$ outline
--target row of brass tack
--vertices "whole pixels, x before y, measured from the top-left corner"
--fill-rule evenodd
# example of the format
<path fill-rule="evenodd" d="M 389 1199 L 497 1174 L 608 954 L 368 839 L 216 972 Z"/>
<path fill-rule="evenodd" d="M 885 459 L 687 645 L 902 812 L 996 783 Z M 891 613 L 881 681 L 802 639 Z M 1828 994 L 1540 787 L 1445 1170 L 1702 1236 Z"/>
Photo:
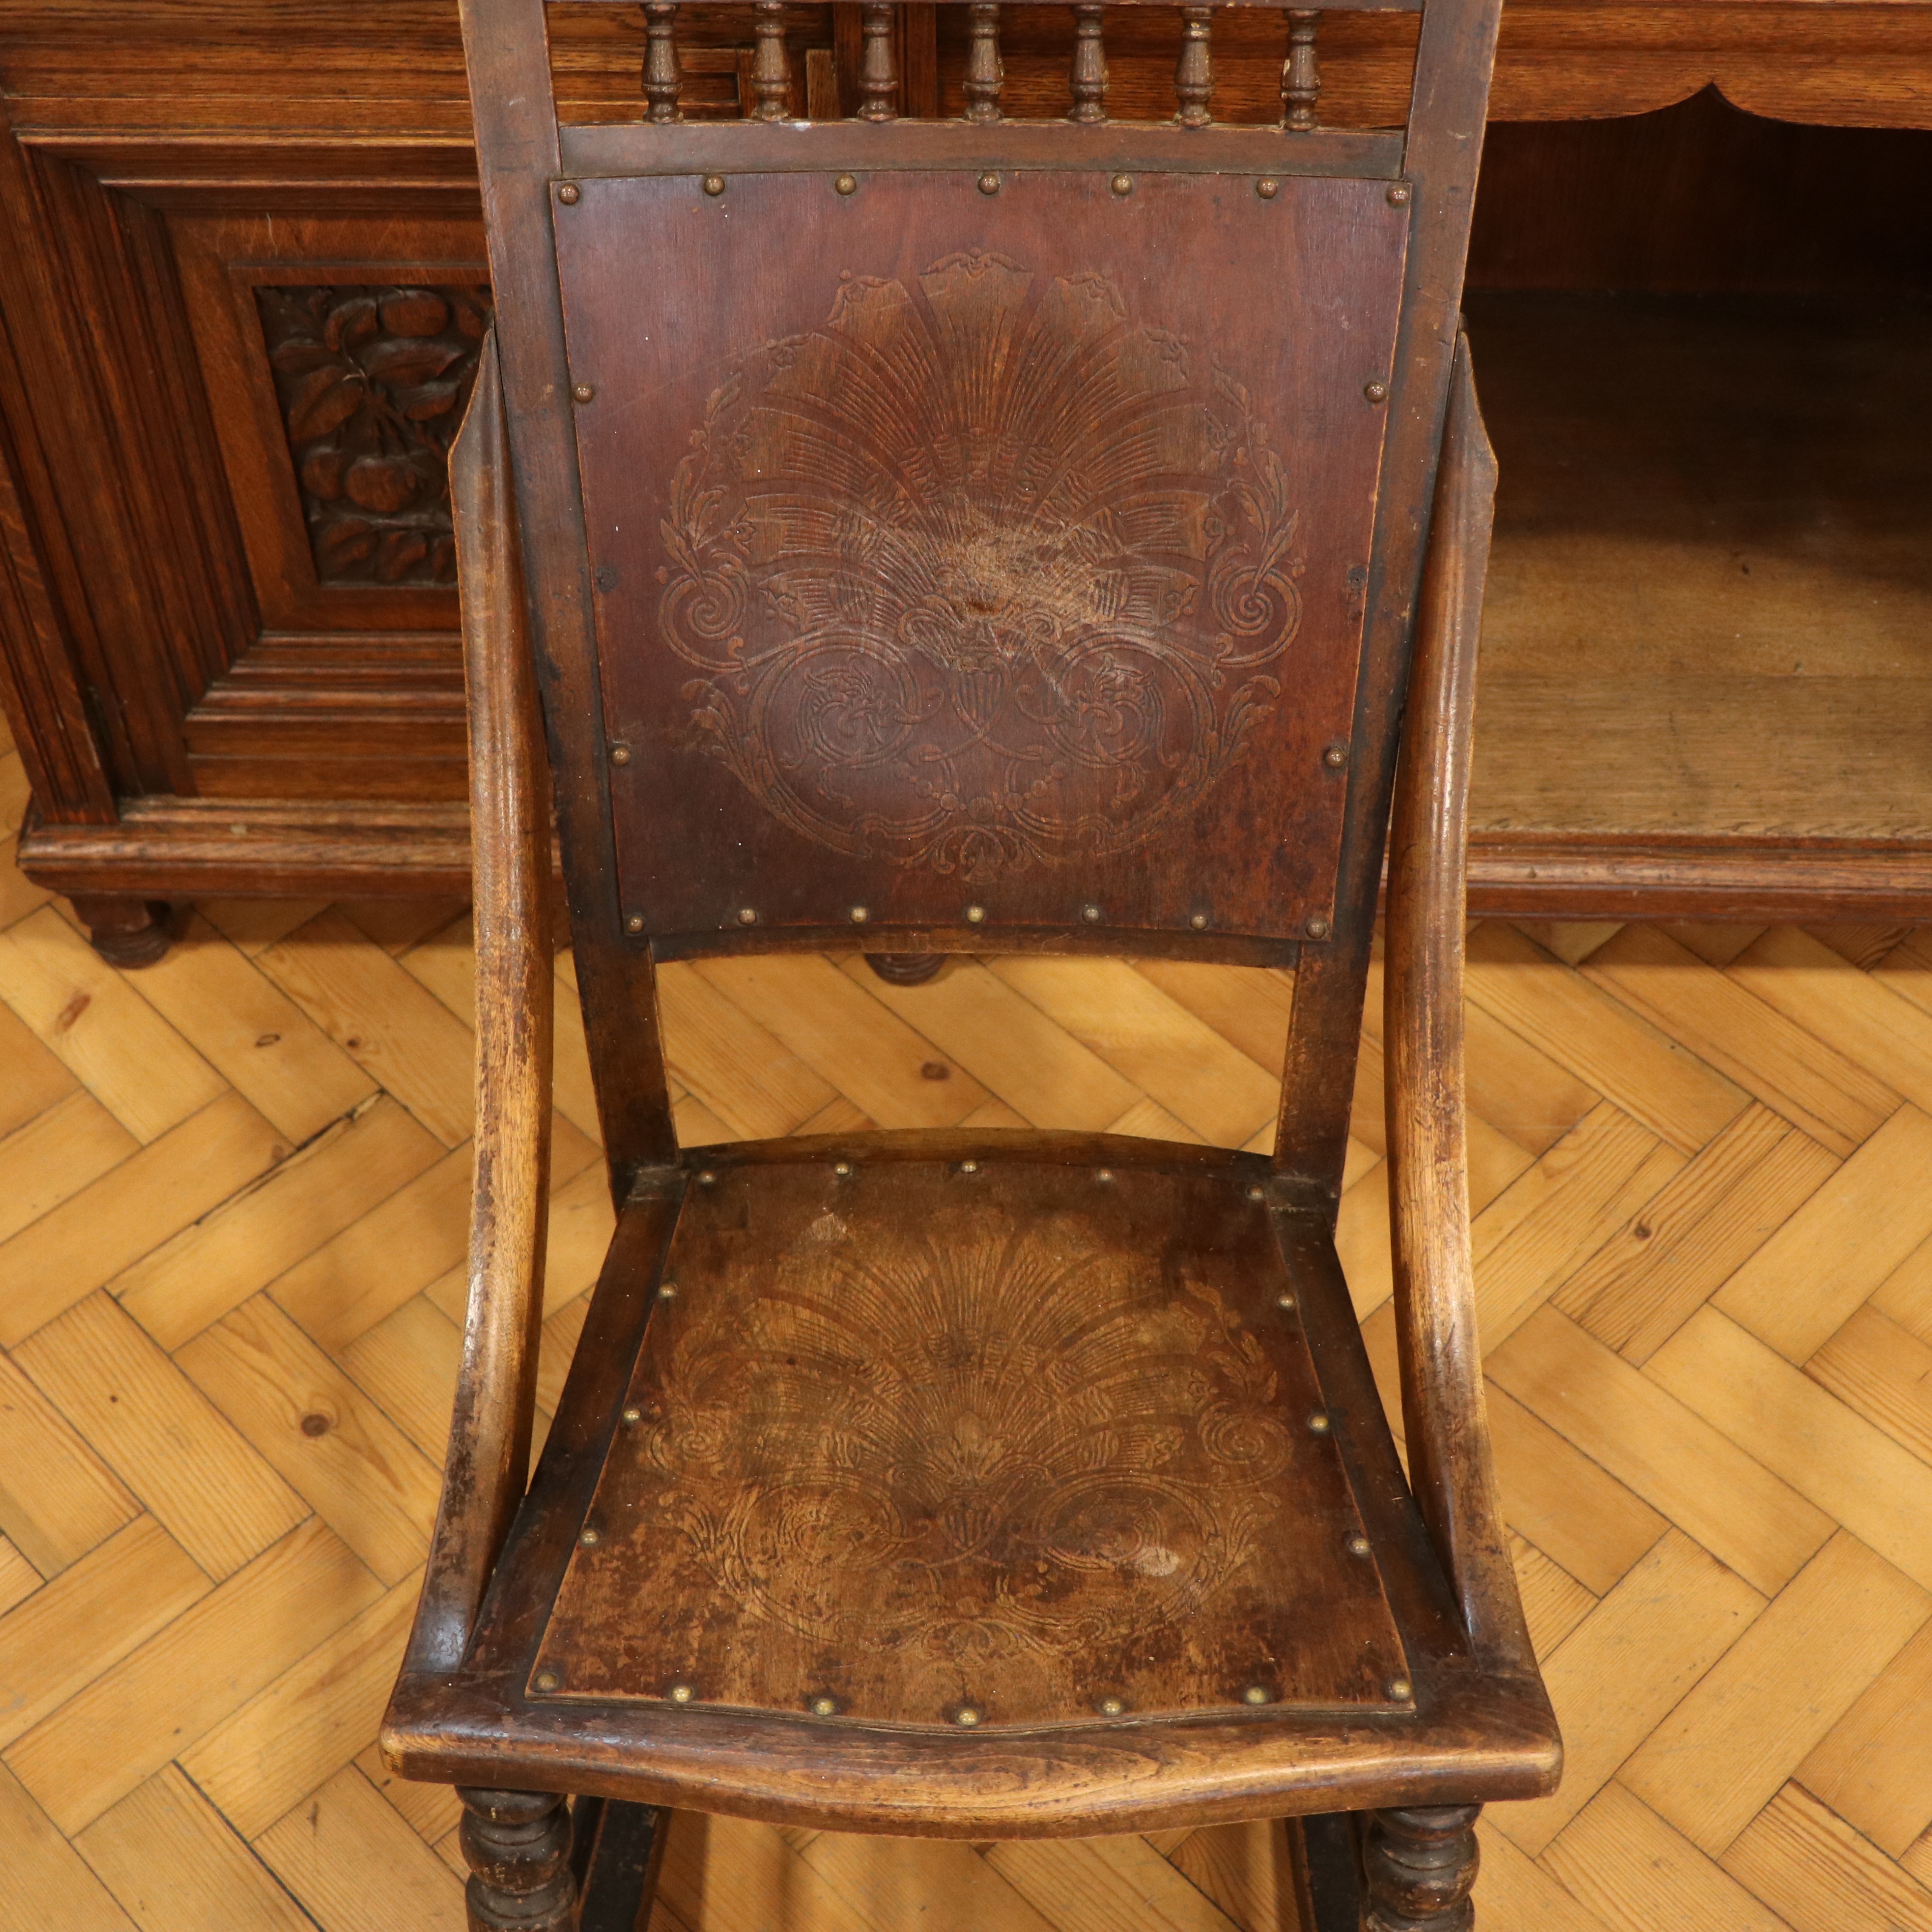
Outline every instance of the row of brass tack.
<path fill-rule="evenodd" d="M 785 39 L 785 0 L 756 0 L 750 118 L 773 122 L 788 118 L 794 74 Z M 880 123 L 899 118 L 899 88 L 893 5 L 868 2 L 862 8 L 863 39 L 857 118 Z M 1317 45 L 1320 10 L 1287 9 L 1288 48 L 1282 71 L 1282 127 L 1294 133 L 1314 130 L 1322 86 Z M 1004 68 L 999 44 L 1000 4 L 976 0 L 969 8 L 970 36 L 963 85 L 968 122 L 990 124 L 1003 119 Z M 676 0 L 646 0 L 647 50 L 641 83 L 650 122 L 664 124 L 681 121 L 682 70 L 676 40 Z M 1072 101 L 1066 118 L 1077 124 L 1104 123 L 1108 78 L 1103 37 L 1103 4 L 1073 4 L 1076 28 L 1069 81 Z M 1184 7 L 1183 38 L 1174 83 L 1178 106 L 1174 120 L 1185 127 L 1210 124 L 1212 7 Z"/>

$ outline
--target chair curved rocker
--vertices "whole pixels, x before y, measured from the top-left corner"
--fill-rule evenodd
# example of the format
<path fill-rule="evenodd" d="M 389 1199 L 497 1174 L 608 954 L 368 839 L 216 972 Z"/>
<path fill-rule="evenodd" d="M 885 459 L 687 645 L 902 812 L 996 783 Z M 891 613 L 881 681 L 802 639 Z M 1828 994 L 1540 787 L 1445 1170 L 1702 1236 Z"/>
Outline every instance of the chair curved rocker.
<path fill-rule="evenodd" d="M 1455 317 L 1496 9 L 1492 0 L 1426 0 L 1406 133 L 1282 130 L 968 122 L 678 124 L 671 7 L 650 7 L 650 124 L 558 128 L 538 0 L 464 0 L 499 314 L 452 461 L 471 716 L 479 1058 L 469 1315 L 440 1516 L 382 1750 L 400 1772 L 460 1787 L 473 1927 L 641 1924 L 669 1806 L 838 1829 L 986 1839 L 1123 1832 L 1259 1817 L 1360 1814 L 1360 1915 L 1382 1932 L 1468 1925 L 1479 1806 L 1551 1790 L 1561 1750 L 1525 1628 L 1493 1485 L 1475 1336 L 1461 1072 L 1464 846 L 1475 657 L 1495 473 Z M 1278 1133 L 1270 1156 L 1104 1135 L 943 1130 L 680 1148 L 670 1123 L 653 974 L 664 958 L 850 946 L 855 925 L 884 953 L 1102 950 L 1297 967 Z M 527 1483 L 545 1234 L 552 986 L 546 915 L 553 802 L 618 1225 L 542 1456 Z M 1407 1476 L 1382 1416 L 1333 1232 L 1384 834 L 1390 834 L 1384 996 L 1394 1252 Z M 968 100 L 997 106 L 997 9 L 975 6 Z M 781 98 L 776 8 L 759 8 L 760 106 Z"/>

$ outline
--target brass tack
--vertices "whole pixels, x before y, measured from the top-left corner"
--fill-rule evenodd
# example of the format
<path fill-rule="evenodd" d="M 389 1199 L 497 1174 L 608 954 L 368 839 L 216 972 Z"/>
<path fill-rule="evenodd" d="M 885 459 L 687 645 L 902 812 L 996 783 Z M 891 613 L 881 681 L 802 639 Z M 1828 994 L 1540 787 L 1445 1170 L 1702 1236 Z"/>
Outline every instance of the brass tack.
<path fill-rule="evenodd" d="M 976 1173 L 978 1170 L 978 1162 L 974 1160 L 968 1160 L 962 1162 L 960 1170 L 964 1174 L 970 1174 Z"/>
<path fill-rule="evenodd" d="M 851 922 L 856 924 L 863 924 L 868 921 L 869 916 L 868 908 L 863 905 L 855 905 L 850 909 L 849 916 Z"/>
<path fill-rule="evenodd" d="M 704 176 L 702 184 L 704 192 L 707 195 L 715 196 L 724 194 L 726 184 L 724 178 L 719 175 L 712 174 Z"/>
<path fill-rule="evenodd" d="M 809 1708 L 812 1714 L 820 1718 L 827 1718 L 836 1714 L 838 1708 L 836 1700 L 830 1696 L 820 1695 L 811 1700 Z"/>
<path fill-rule="evenodd" d="M 737 922 L 742 925 L 749 926 L 756 923 L 758 916 L 755 909 L 748 907 L 742 907 L 737 910 L 736 916 Z"/>
<path fill-rule="evenodd" d="M 611 746 L 610 754 L 610 760 L 614 765 L 622 766 L 627 765 L 630 760 L 631 752 L 627 745 L 618 744 Z"/>
<path fill-rule="evenodd" d="M 628 916 L 626 922 L 626 930 L 632 934 L 641 933 L 644 930 L 645 922 L 642 915 L 634 914 Z"/>
<path fill-rule="evenodd" d="M 670 1685 L 668 1694 L 670 1701 L 681 1705 L 692 1701 L 694 1694 L 691 1684 L 680 1682 Z"/>
<path fill-rule="evenodd" d="M 952 1714 L 952 1722 L 962 1727 L 970 1728 L 977 1726 L 981 1720 L 982 1714 L 977 1708 L 969 1705 L 958 1706 Z"/>
<path fill-rule="evenodd" d="M 709 1169 L 700 1172 L 698 1177 L 700 1184 L 705 1186 L 710 1186 L 714 1184 L 716 1178 L 715 1173 Z"/>
<path fill-rule="evenodd" d="M 1204 930 L 1209 924 L 1208 916 L 1204 913 L 1196 913 L 1191 916 L 1190 923 L 1192 928 L 1196 930 Z"/>
<path fill-rule="evenodd" d="M 1256 191 L 1258 197 L 1265 200 L 1274 199 L 1279 192 L 1280 183 L 1275 178 L 1264 177 L 1256 182 Z"/>
<path fill-rule="evenodd" d="M 852 1173 L 852 1168 L 849 1162 L 840 1161 L 834 1164 L 833 1172 L 841 1178 L 848 1177 Z"/>
<path fill-rule="evenodd" d="M 678 1292 L 677 1285 L 674 1282 L 667 1281 L 661 1283 L 658 1292 L 660 1298 L 668 1300 L 675 1298 Z"/>
<path fill-rule="evenodd" d="M 856 178 L 850 173 L 843 173 L 836 177 L 834 182 L 835 190 L 841 196 L 850 196 L 856 191 L 858 184 Z"/>
<path fill-rule="evenodd" d="M 1411 200 L 1411 189 L 1406 184 L 1397 183 L 1390 185 L 1387 192 L 1387 200 L 1390 205 L 1398 206 L 1406 206 Z"/>
<path fill-rule="evenodd" d="M 1293 1310 L 1296 1305 L 1296 1298 L 1292 1292 L 1284 1292 L 1276 1295 L 1276 1306 L 1285 1310 Z"/>
<path fill-rule="evenodd" d="M 600 1533 L 595 1528 L 586 1527 L 580 1533 L 579 1543 L 584 1546 L 594 1546 L 601 1541 Z"/>
<path fill-rule="evenodd" d="M 1246 1190 L 1246 1197 L 1250 1201 L 1258 1202 L 1265 1198 L 1265 1191 L 1259 1184 L 1249 1185 Z"/>
<path fill-rule="evenodd" d="M 1131 194 L 1135 185 L 1132 176 L 1124 173 L 1118 173 L 1112 177 L 1109 184 L 1112 190 L 1116 196 L 1124 196 Z"/>
<path fill-rule="evenodd" d="M 622 1412 L 623 1422 L 634 1426 L 640 1421 L 643 1412 L 638 1408 L 634 1406 L 626 1408 Z"/>
<path fill-rule="evenodd" d="M 1309 1418 L 1308 1426 L 1312 1433 L 1323 1435 L 1329 1432 L 1330 1426 L 1330 1418 L 1325 1412 L 1318 1411 L 1312 1413 Z"/>
<path fill-rule="evenodd" d="M 1388 393 L 1388 384 L 1378 380 L 1370 382 L 1364 385 L 1364 393 L 1367 400 L 1374 404 L 1379 404 L 1386 400 Z"/>
<path fill-rule="evenodd" d="M 965 916 L 968 922 L 976 924 L 982 923 L 986 917 L 986 910 L 982 905 L 974 904 L 966 908 Z"/>
<path fill-rule="evenodd" d="M 1096 1171 L 1095 1177 L 1096 1181 L 1101 1184 L 1111 1184 L 1114 1178 L 1112 1170 L 1102 1167 Z"/>
<path fill-rule="evenodd" d="M 1264 1705 L 1270 1701 L 1270 1693 L 1265 1686 L 1258 1684 L 1252 1684 L 1244 1688 L 1240 1694 L 1244 1702 L 1251 1706 Z"/>
<path fill-rule="evenodd" d="M 1324 764 L 1330 769 L 1341 769 L 1347 765 L 1348 757 L 1348 748 L 1346 743 L 1338 741 L 1327 746 L 1322 754 Z"/>
<path fill-rule="evenodd" d="M 1111 1718 L 1123 1715 L 1126 1708 L 1124 1701 L 1118 1696 L 1109 1696 L 1100 1699 L 1097 1707 L 1101 1714 Z"/>
<path fill-rule="evenodd" d="M 559 201 L 568 206 L 574 206 L 580 200 L 580 190 L 574 182 L 564 182 L 558 185 L 556 193 Z"/>
<path fill-rule="evenodd" d="M 1348 1538 L 1348 1547 L 1351 1553 L 1358 1557 L 1366 1557 L 1371 1552 L 1371 1546 L 1368 1539 L 1362 1534 L 1358 1534 Z"/>
<path fill-rule="evenodd" d="M 572 392 L 573 399 L 579 404 L 587 404 L 593 400 L 596 392 L 593 386 L 587 382 L 579 382 L 573 386 Z"/>
<path fill-rule="evenodd" d="M 560 1680 L 556 1672 L 546 1670 L 538 1672 L 534 1679 L 534 1688 L 540 1691 L 551 1692 L 559 1688 Z M 571 198 L 575 198 L 573 192 Z"/>
<path fill-rule="evenodd" d="M 1082 918 L 1088 923 L 1098 922 L 1102 915 L 1100 908 L 1096 904 L 1089 903 L 1082 906 L 1081 911 Z"/>
<path fill-rule="evenodd" d="M 1317 940 L 1326 939 L 1330 931 L 1330 922 L 1324 917 L 1316 916 L 1310 918 L 1305 923 L 1305 931 L 1308 938 Z"/>
<path fill-rule="evenodd" d="M 988 172 L 981 174 L 978 178 L 977 186 L 981 194 L 989 196 L 997 194 L 1002 184 L 1000 176 L 997 172 Z"/>
<path fill-rule="evenodd" d="M 1408 1701 L 1413 1697 L 1413 1688 L 1409 1680 L 1399 1677 L 1390 1681 L 1388 1688 L 1389 1696 L 1396 1701 Z"/>

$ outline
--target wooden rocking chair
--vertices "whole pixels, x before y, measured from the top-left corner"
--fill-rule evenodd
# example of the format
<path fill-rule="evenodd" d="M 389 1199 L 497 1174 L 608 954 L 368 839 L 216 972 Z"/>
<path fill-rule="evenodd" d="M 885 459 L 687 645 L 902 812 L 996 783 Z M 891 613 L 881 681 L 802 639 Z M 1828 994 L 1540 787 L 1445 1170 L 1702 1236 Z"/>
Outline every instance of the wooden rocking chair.
<path fill-rule="evenodd" d="M 453 464 L 472 728 L 479 1097 L 469 1316 L 441 1515 L 382 1748 L 403 1774 L 461 1787 L 472 1927 L 632 1930 L 647 1916 L 666 1806 L 850 1831 L 992 1840 L 1354 1813 L 1339 1920 L 1384 1930 L 1467 1927 L 1479 1805 L 1552 1789 L 1560 1748 L 1522 1619 L 1490 1469 L 1471 1287 L 1461 1064 L 1463 851 L 1474 659 L 1494 476 L 1456 319 L 1498 0 L 1392 0 L 1421 18 L 1407 128 L 1354 133 L 1316 125 L 1313 14 L 1290 15 L 1282 125 L 1208 125 L 1210 8 L 1186 10 L 1172 122 L 1108 122 L 1102 6 L 1080 5 L 1066 118 L 1004 118 L 998 7 L 972 5 L 960 119 L 896 119 L 890 8 L 867 7 L 860 116 L 796 122 L 782 6 L 756 7 L 752 116 L 731 124 L 681 120 L 675 6 L 647 5 L 646 120 L 559 126 L 541 0 L 463 0 L 498 315 Z M 668 1105 L 653 975 L 658 961 L 842 946 L 886 955 L 1104 951 L 1298 969 L 1273 1156 L 1096 1135 L 953 1130 L 680 1148 Z M 577 964 L 618 1224 L 546 1447 L 526 1493 L 545 1229 L 552 980 L 546 923 L 553 780 Z M 1386 1046 L 1406 1480 L 1364 1352 L 1332 1237 L 1404 714 L 1388 891 Z"/>

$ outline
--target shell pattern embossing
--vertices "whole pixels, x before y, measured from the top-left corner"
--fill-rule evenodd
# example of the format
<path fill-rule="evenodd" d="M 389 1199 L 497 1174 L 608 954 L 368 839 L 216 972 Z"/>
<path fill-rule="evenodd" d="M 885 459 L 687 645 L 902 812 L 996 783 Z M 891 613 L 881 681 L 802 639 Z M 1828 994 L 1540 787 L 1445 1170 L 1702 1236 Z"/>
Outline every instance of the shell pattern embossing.
<path fill-rule="evenodd" d="M 820 1693 L 854 1718 L 938 1724 L 964 1702 L 993 1724 L 1088 1720 L 1105 1696 L 1138 1711 L 1226 1709 L 1257 1676 L 1304 1702 L 1378 1701 L 1381 1676 L 1401 1666 L 1373 1568 L 1343 1553 L 1356 1518 L 1334 1446 L 1297 1425 L 1319 1398 L 1299 1358 L 1266 1347 L 1199 1263 L 1160 1252 L 1151 1224 L 1124 1245 L 1074 1209 L 1034 1213 L 908 1179 L 914 1192 L 890 1216 L 858 1201 L 799 1202 L 756 1245 L 770 1259 L 728 1286 L 710 1270 L 736 1248 L 694 1246 L 675 1298 L 661 1304 L 629 1397 L 638 1420 L 614 1448 L 590 1510 L 597 1537 L 576 1552 L 542 1653 L 571 1694 L 658 1696 L 682 1682 L 705 1702 L 793 1712 Z"/>
<path fill-rule="evenodd" d="M 662 642 L 700 673 L 683 687 L 700 740 L 783 824 L 835 852 L 978 878 L 1135 848 L 1196 808 L 1271 710 L 1301 615 L 1292 485 L 1242 385 L 1180 338 L 1132 320 L 1118 289 L 1100 273 L 1046 278 L 996 254 L 952 255 L 904 284 L 845 274 L 826 325 L 748 357 L 713 394 L 670 487 L 657 626 Z"/>

